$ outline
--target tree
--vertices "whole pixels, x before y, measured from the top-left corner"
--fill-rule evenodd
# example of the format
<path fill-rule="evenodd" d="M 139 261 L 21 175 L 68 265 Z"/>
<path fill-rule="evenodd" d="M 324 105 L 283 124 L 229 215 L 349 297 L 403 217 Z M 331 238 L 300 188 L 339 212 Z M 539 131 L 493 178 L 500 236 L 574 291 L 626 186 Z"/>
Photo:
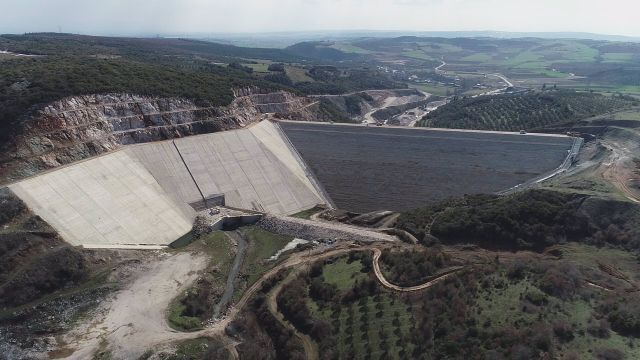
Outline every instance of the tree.
<path fill-rule="evenodd" d="M 270 71 L 277 72 L 285 72 L 285 68 L 284 64 L 280 63 L 273 63 L 268 66 L 268 70 Z"/>

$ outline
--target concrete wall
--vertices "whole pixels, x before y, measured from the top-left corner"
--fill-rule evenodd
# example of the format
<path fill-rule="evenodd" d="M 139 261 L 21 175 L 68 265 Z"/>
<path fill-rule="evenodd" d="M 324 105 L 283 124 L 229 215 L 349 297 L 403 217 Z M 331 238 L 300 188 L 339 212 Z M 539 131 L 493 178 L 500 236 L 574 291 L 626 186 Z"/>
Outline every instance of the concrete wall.
<path fill-rule="evenodd" d="M 138 162 L 123 151 L 114 153 L 89 160 L 10 185 L 10 189 L 17 195 L 38 215 L 55 228 L 64 239 L 73 245 L 88 245 L 96 248 L 102 245 L 122 245 L 127 244 L 166 245 L 191 230 L 194 212 L 190 214 L 188 208 L 173 201 L 149 172 Z"/>
<path fill-rule="evenodd" d="M 267 120 L 243 130 L 230 131 L 184 138 L 173 141 L 132 146 L 126 150 L 149 170 L 171 197 L 182 203 L 194 203 L 212 195 L 224 194 L 226 206 L 282 214 L 292 214 L 326 202 L 323 197 L 309 179 L 300 161 L 294 156 L 274 124 Z"/>
<path fill-rule="evenodd" d="M 188 204 L 201 201 L 203 197 L 224 194 L 226 206 L 269 212 L 276 214 L 291 214 L 328 202 L 307 175 L 304 166 L 291 151 L 282 135 L 274 124 L 264 121 L 247 129 L 195 136 L 176 140 L 128 146 L 117 152 L 94 158 L 19 182 L 9 186 L 34 212 L 48 222 L 71 244 L 110 247 L 121 245 L 167 245 L 191 230 L 195 212 Z"/>

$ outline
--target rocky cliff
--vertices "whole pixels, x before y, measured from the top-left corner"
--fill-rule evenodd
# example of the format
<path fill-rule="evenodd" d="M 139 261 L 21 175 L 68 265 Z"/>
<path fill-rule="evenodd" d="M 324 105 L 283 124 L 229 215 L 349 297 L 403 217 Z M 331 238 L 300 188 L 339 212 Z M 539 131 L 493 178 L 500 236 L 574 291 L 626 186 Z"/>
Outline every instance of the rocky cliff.
<path fill-rule="evenodd" d="M 95 94 L 66 98 L 44 106 L 27 119 L 23 131 L 7 145 L 0 158 L 0 182 L 12 181 L 32 175 L 38 172 L 114 150 L 122 145 L 170 139 L 239 128 L 260 120 L 269 114 L 280 115 L 294 113 L 298 116 L 313 117 L 312 113 L 300 112 L 312 101 L 286 92 L 262 93 L 257 87 L 234 90 L 236 97 L 230 105 L 223 107 L 202 107 L 187 99 L 150 97 L 128 94 Z"/>

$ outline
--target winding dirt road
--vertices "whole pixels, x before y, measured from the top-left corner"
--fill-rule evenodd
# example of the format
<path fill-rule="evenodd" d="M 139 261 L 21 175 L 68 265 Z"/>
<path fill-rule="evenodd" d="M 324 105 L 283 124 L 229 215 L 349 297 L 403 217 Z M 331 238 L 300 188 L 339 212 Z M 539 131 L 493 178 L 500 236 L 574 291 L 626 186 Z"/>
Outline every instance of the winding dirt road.
<path fill-rule="evenodd" d="M 319 354 L 317 344 L 307 335 L 302 333 L 290 323 L 285 318 L 283 314 L 279 312 L 277 304 L 277 298 L 285 285 L 299 275 L 302 270 L 307 268 L 305 267 L 299 267 L 294 271 L 290 273 L 287 277 L 271 290 L 267 297 L 268 307 L 273 316 L 286 328 L 292 331 L 296 337 L 298 337 L 302 343 L 305 351 L 305 358 L 308 360 L 319 360 Z"/>
<path fill-rule="evenodd" d="M 384 286 L 392 290 L 400 292 L 409 292 L 418 291 L 430 288 L 432 286 L 442 281 L 460 271 L 464 269 L 464 267 L 458 267 L 450 269 L 425 283 L 419 285 L 408 287 L 403 287 L 390 283 L 384 276 L 380 268 L 379 260 L 383 252 L 378 248 L 374 248 L 373 263 L 374 272 L 379 282 Z"/>
<path fill-rule="evenodd" d="M 611 146 L 607 146 L 612 152 L 610 160 L 603 164 L 605 168 L 602 174 L 603 178 L 613 185 L 615 187 L 629 200 L 635 203 L 640 203 L 640 195 L 630 187 L 628 186 L 627 181 L 630 177 L 630 172 L 624 163 L 631 161 L 631 157 L 625 154 L 618 148 Z"/>

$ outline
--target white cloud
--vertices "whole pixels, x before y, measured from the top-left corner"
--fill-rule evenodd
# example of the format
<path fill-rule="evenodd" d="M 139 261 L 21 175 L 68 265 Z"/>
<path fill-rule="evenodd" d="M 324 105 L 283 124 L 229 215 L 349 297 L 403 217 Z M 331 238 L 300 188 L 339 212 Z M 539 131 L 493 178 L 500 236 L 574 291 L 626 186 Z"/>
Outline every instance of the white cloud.
<path fill-rule="evenodd" d="M 640 12 L 640 3 L 636 0 L 613 0 L 605 1 L 583 0 L 210 0 L 149 0 L 145 1 L 99 0 L 0 0 L 0 32 L 57 31 L 59 26 L 66 32 L 106 34 L 120 33 L 257 32 L 352 29 L 429 31 L 434 30 L 562 31 L 579 31 L 640 36 L 640 23 L 637 19 Z"/>

